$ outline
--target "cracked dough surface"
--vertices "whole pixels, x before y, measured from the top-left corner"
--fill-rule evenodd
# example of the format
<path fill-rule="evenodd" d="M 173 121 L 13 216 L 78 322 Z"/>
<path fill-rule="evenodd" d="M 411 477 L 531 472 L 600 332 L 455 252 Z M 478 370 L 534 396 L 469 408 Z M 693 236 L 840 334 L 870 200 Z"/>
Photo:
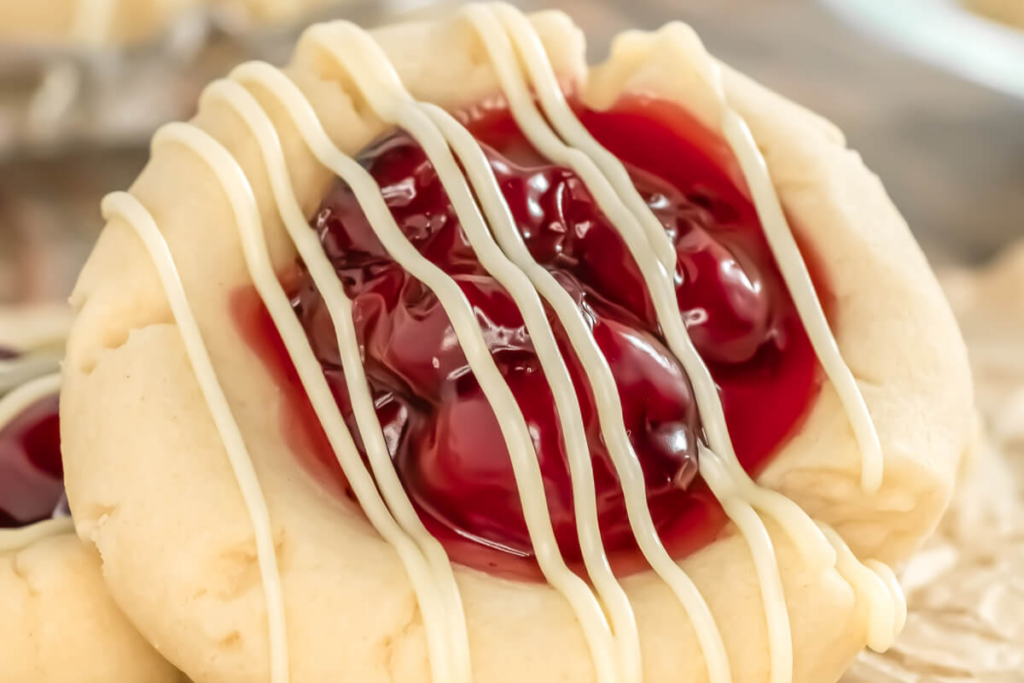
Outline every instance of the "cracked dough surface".
<path fill-rule="evenodd" d="M 195 680 L 222 683 L 267 679 L 266 618 L 250 522 L 218 437 L 196 384 L 150 259 L 127 225 L 108 224 L 73 296 L 79 313 L 70 342 L 62 407 L 68 493 L 82 539 L 100 548 L 109 592 L 151 642 Z M 802 430 L 761 478 L 840 530 L 857 553 L 901 561 L 922 542 L 944 510 L 969 432 L 972 397 L 965 352 L 951 312 L 909 231 L 881 187 L 831 124 L 726 69 L 724 75 L 728 99 L 747 117 L 801 238 L 823 258 L 837 301 L 834 329 L 878 426 L 887 461 L 883 490 L 868 498 L 859 492 L 859 454 L 834 392 L 826 385 Z M 183 147 L 162 146 L 131 190 L 156 218 L 169 244 L 229 400 L 246 438 L 270 508 L 287 606 L 292 680 L 301 683 L 335 680 L 422 682 L 428 680 L 422 621 L 400 562 L 353 506 L 325 492 L 297 462 L 278 426 L 280 393 L 229 320 L 230 297 L 250 284 L 229 205 L 212 172 Z M 490 683 L 529 681 L 587 683 L 595 677 L 580 629 L 566 603 L 549 586 L 510 582 L 456 567 L 468 619 L 475 681 Z M 713 114 L 708 84 L 713 63 L 690 30 L 677 24 L 654 34 L 625 34 L 607 64 L 589 71 L 583 59 L 583 37 L 564 15 L 548 12 L 532 18 L 559 74 L 594 105 L 609 104 L 623 91 L 647 90 L 679 102 L 707 121 Z M 767 523 L 778 550 L 793 628 L 796 683 L 834 681 L 865 643 L 865 610 L 836 571 L 809 572 L 779 529 Z M 457 21 L 389 27 L 374 33 L 414 96 L 451 108 L 473 103 L 499 89 L 482 47 L 466 25 Z M 683 561 L 720 623 L 737 683 L 766 680 L 768 663 L 763 609 L 749 553 L 739 538 L 730 534 Z M 648 682 L 707 680 L 691 625 L 667 589 L 648 573 L 623 581 L 636 609 Z M 383 129 L 354 104 L 339 70 L 307 40 L 301 43 L 289 72 L 311 100 L 338 146 L 353 154 Z M 275 264 L 283 268 L 296 258 L 279 222 L 258 146 L 232 112 L 214 104 L 202 108 L 194 121 L 232 151 L 253 184 Z M 330 181 L 271 97 L 253 87 L 277 125 L 301 206 L 311 215 Z"/>
<path fill-rule="evenodd" d="M 184 680 L 131 625 L 110 598 L 102 578 L 99 558 L 94 548 L 82 544 L 72 533 L 39 540 L 22 550 L 0 553 L 0 679 L 5 683 L 175 683 Z M 65 305 L 15 307 L 0 306 L 0 347 L 33 354 L 21 373 L 9 368 L 0 374 L 0 393 L 29 379 L 58 370 L 58 354 L 70 323 L 70 312 Z"/>
<path fill-rule="evenodd" d="M 26 549 L 12 553 L 0 553 L 0 603 L 3 607 L 0 625 L 0 680 L 7 682 L 60 683 L 184 683 L 185 679 L 166 662 L 131 626 L 108 595 L 100 573 L 100 563 L 95 550 L 83 544 L 71 533 L 40 540 Z"/>

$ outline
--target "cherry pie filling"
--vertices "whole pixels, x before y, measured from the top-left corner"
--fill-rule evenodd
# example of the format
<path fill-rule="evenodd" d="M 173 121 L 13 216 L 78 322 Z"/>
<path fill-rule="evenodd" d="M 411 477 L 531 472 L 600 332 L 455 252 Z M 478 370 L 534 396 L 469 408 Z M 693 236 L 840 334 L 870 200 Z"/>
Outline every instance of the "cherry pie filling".
<path fill-rule="evenodd" d="M 756 476 L 797 428 L 820 390 L 821 372 L 805 331 L 769 249 L 738 165 L 726 143 L 674 104 L 646 97 L 629 97 L 607 112 L 576 106 L 579 118 L 595 137 L 627 166 L 636 187 L 673 241 L 679 259 L 674 279 L 680 314 L 718 386 L 737 454 L 745 470 Z M 399 477 L 424 523 L 458 563 L 507 577 L 539 577 L 507 449 L 495 416 L 461 351 L 449 320 L 434 294 L 387 255 L 349 187 L 338 179 L 311 224 L 353 303 L 353 318 L 376 411 Z M 530 252 L 576 300 L 612 370 L 622 403 L 625 427 L 644 474 L 653 521 L 671 555 L 681 557 L 712 541 L 724 529 L 725 515 L 699 475 L 696 444 L 703 432 L 689 380 L 663 339 L 641 269 L 589 191 L 573 171 L 548 162 L 528 143 L 503 102 L 495 99 L 458 114 L 481 144 Z M 496 364 L 513 391 L 533 438 L 556 537 L 569 564 L 581 564 L 568 465 L 552 394 L 513 298 L 479 264 L 435 171 L 417 142 L 400 130 L 371 144 L 359 158 L 378 183 L 397 224 L 420 253 L 450 275 L 470 301 Z M 346 481 L 309 405 L 273 325 L 253 290 L 236 297 L 235 315 L 247 339 L 275 375 L 286 396 L 282 419 L 286 434 L 316 476 L 344 495 Z M 618 574 L 647 568 L 636 545 L 586 375 L 555 315 L 546 310 L 577 391 L 593 465 L 600 527 L 607 552 Z M 362 448 L 347 391 L 331 316 L 302 263 L 282 278 L 293 295 L 293 305 L 356 442 Z"/>
<path fill-rule="evenodd" d="M 64 493 L 57 396 L 49 396 L 33 402 L 0 429 L 0 529 L 20 528 L 40 521 L 67 514 L 66 501 Z"/>

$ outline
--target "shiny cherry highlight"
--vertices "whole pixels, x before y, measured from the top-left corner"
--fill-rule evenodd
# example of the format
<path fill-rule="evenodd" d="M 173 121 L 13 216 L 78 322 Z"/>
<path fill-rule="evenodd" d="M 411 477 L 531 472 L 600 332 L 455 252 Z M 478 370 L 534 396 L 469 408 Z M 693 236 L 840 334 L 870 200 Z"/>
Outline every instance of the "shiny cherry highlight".
<path fill-rule="evenodd" d="M 63 471 L 60 448 L 58 396 L 43 398 L 30 405 L 0 430 L 0 528 L 17 528 L 50 518 L 64 505 Z"/>
<path fill-rule="evenodd" d="M 627 166 L 636 187 L 674 243 L 679 262 L 673 275 L 680 316 L 717 382 L 738 455 L 745 468 L 756 475 L 799 424 L 820 389 L 820 372 L 805 332 L 767 244 L 739 168 L 725 142 L 672 103 L 646 98 L 629 98 L 604 113 L 579 107 L 577 114 L 592 134 Z M 389 257 L 351 191 L 340 179 L 326 196 L 312 224 L 353 305 L 353 320 L 377 413 L 399 476 L 422 519 L 458 562 L 506 576 L 536 577 L 536 566 L 507 449 L 496 417 L 467 363 L 448 317 L 434 294 Z M 503 103 L 493 102 L 458 113 L 482 146 L 519 230 L 534 258 L 554 275 L 579 306 L 611 368 L 619 392 L 627 434 L 642 468 L 653 518 L 667 548 L 677 558 L 699 548 L 722 531 L 725 516 L 699 476 L 696 443 L 703 433 L 689 380 L 665 343 L 643 275 L 655 265 L 637 263 L 590 191 L 572 170 L 551 163 L 534 151 Z M 519 311 L 508 293 L 480 266 L 432 164 L 412 138 L 400 130 L 375 142 L 359 158 L 376 180 L 398 225 L 420 253 L 452 277 L 471 304 L 497 366 L 513 391 L 533 439 L 557 540 L 568 562 L 579 563 L 580 553 L 564 439 L 550 389 Z M 252 291 L 238 297 L 235 317 L 286 393 L 284 428 L 315 474 L 343 492 L 345 480 L 314 418 L 271 323 Z M 547 314 L 579 396 L 593 467 L 602 537 L 617 571 L 625 573 L 645 567 L 637 551 L 615 470 L 606 448 L 585 371 L 550 309 Z M 307 272 L 300 263 L 288 279 L 294 307 L 351 430 L 358 438 L 329 311 Z"/>

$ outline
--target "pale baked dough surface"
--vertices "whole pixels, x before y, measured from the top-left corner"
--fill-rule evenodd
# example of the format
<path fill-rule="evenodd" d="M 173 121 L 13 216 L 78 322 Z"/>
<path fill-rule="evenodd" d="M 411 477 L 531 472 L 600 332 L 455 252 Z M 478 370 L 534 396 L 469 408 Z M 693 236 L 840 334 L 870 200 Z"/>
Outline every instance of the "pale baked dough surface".
<path fill-rule="evenodd" d="M 196 384 L 149 257 L 126 224 L 109 224 L 80 279 L 73 301 L 80 311 L 70 342 L 63 402 L 68 491 L 82 539 L 99 547 L 110 593 L 149 640 L 195 680 L 226 683 L 267 679 L 266 616 L 251 527 L 221 443 Z M 805 241 L 822 257 L 838 300 L 835 333 L 878 425 L 887 460 L 883 491 L 866 499 L 859 490 L 860 457 L 833 391 L 826 386 L 800 435 L 785 448 L 762 479 L 841 531 L 856 551 L 891 561 L 905 558 L 933 528 L 949 497 L 958 461 L 967 443 L 972 399 L 964 348 L 951 313 L 923 257 L 884 191 L 829 123 L 726 70 L 727 97 L 747 118 L 767 160 L 782 199 Z M 160 146 L 131 192 L 151 211 L 170 245 L 221 381 L 244 433 L 270 506 L 287 605 L 292 681 L 305 683 L 335 680 L 425 682 L 428 678 L 421 617 L 399 559 L 352 506 L 324 492 L 290 452 L 279 426 L 280 393 L 230 321 L 229 299 L 249 283 L 231 210 L 217 180 L 201 161 L 183 148 Z M 467 614 L 475 682 L 590 681 L 595 677 L 581 632 L 566 602 L 547 585 L 512 583 L 457 567 Z M 562 14 L 546 13 L 533 18 L 558 73 L 594 103 L 610 104 L 624 90 L 652 90 L 710 117 L 707 77 L 711 63 L 690 31 L 681 26 L 622 39 L 608 65 L 587 74 L 581 35 Z M 793 628 L 797 683 L 834 681 L 865 643 L 864 608 L 834 570 L 810 574 L 783 535 L 769 523 L 779 556 Z M 375 33 L 414 95 L 449 108 L 472 103 L 499 89 L 481 46 L 465 25 L 457 22 L 394 27 Z M 731 535 L 683 561 L 720 622 L 737 683 L 765 681 L 768 662 L 763 608 L 748 549 Z M 624 581 L 640 622 L 646 681 L 707 680 L 692 628 L 667 589 L 647 573 Z M 336 145 L 353 154 L 383 129 L 354 106 L 338 68 L 309 42 L 301 43 L 290 73 L 313 102 Z M 236 157 L 253 184 L 275 263 L 284 268 L 296 258 L 278 219 L 258 146 L 232 112 L 214 105 L 202 108 L 195 122 L 222 142 Z M 277 124 L 297 194 L 307 215 L 315 210 L 332 177 L 315 162 L 272 97 L 252 87 Z"/>
<path fill-rule="evenodd" d="M 21 550 L 0 553 L 0 683 L 170 683 L 184 680 L 136 631 L 109 597 L 101 572 L 100 560 L 95 549 L 82 543 L 70 532 L 40 540 Z M 57 371 L 60 350 L 71 322 L 71 311 L 64 305 L 0 307 L 0 347 L 32 354 L 30 362 L 20 362 L 18 372 L 9 367 L 0 372 L 0 395 L 13 386 L 38 376 Z"/>
<path fill-rule="evenodd" d="M 185 678 L 171 666 L 141 637 L 111 600 L 101 577 L 99 559 L 94 548 L 85 546 L 72 533 L 41 540 L 17 553 L 0 553 L 0 603 L 3 607 L 0 619 L 0 680 L 13 683 L 185 683 Z"/>

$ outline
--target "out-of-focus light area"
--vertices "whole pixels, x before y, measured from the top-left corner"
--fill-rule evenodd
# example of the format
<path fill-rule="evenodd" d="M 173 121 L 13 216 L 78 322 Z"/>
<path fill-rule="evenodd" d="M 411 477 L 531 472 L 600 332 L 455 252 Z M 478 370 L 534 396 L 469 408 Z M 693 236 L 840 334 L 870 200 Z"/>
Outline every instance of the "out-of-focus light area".
<path fill-rule="evenodd" d="M 1024 234 L 1024 0 L 521 0 L 524 10 L 562 8 L 587 32 L 592 62 L 604 59 L 612 36 L 627 28 L 651 29 L 677 19 L 692 24 L 712 53 L 761 82 L 835 122 L 884 183 L 930 256 L 939 262 L 982 262 Z M 147 139 L 161 122 L 191 116 L 201 87 L 239 62 L 255 58 L 282 63 L 303 25 L 318 18 L 349 18 L 367 25 L 449 11 L 454 4 L 412 0 L 367 1 L 185 0 L 162 4 L 145 0 L 0 0 L 0 304 L 64 298 L 100 229 L 99 200 L 107 191 L 126 188 L 147 160 Z M 147 15 L 138 8 L 159 4 L 166 14 Z M 107 27 L 105 39 L 94 27 L 101 19 Z M 77 3 L 94 8 L 84 14 Z"/>

